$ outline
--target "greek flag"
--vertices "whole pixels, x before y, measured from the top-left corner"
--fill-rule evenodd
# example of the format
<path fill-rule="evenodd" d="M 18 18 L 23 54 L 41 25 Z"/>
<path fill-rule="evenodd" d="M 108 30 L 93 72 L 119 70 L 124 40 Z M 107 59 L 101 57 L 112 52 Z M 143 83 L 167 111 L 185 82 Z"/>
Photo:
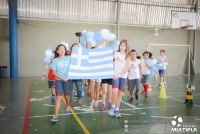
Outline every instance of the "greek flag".
<path fill-rule="evenodd" d="M 105 48 L 97 48 L 93 49 L 81 48 L 73 48 L 72 51 L 71 57 L 69 70 L 68 75 L 68 79 L 104 79 L 113 78 L 114 73 L 113 70 L 113 49 L 112 47 L 109 47 Z"/>

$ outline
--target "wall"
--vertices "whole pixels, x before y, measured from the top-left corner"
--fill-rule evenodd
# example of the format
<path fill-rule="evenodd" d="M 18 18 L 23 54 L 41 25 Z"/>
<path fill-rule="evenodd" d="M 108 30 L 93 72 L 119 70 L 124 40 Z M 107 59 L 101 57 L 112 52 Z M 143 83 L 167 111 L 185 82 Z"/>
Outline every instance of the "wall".
<path fill-rule="evenodd" d="M 200 31 L 197 31 L 196 41 L 195 52 L 195 58 L 194 63 L 195 73 L 200 73 Z"/>
<path fill-rule="evenodd" d="M 78 24 L 68 23 L 46 22 L 21 20 L 19 22 L 19 70 L 19 76 L 41 76 L 44 68 L 43 61 L 44 52 L 46 48 L 51 47 L 55 48 L 60 40 L 64 40 L 72 42 L 78 42 L 78 38 L 73 34 L 78 31 L 87 30 L 96 31 L 105 28 L 110 29 L 111 31 L 116 33 L 116 26 L 107 25 L 91 24 Z M 149 43 L 164 44 L 188 44 L 188 32 L 184 30 L 171 30 L 169 29 L 161 30 L 158 37 L 154 36 L 154 28 L 142 28 L 136 27 L 124 26 L 120 28 L 120 39 L 124 38 L 128 40 L 131 47 L 137 50 L 140 55 L 147 48 Z M 6 19 L 0 19 L 0 65 L 5 64 L 9 66 L 9 57 L 8 20 Z M 178 52 L 174 52 L 173 56 L 174 55 L 178 54 Z M 172 51 L 167 54 L 173 53 Z"/>

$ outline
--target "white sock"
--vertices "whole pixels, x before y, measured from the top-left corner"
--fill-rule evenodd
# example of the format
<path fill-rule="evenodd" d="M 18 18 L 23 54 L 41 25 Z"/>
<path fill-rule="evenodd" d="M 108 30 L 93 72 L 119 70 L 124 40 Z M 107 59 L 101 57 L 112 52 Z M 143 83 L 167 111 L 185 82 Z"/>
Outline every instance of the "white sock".
<path fill-rule="evenodd" d="M 112 108 L 115 108 L 115 105 L 112 105 Z"/>
<path fill-rule="evenodd" d="M 119 108 L 114 109 L 117 111 L 119 111 Z"/>

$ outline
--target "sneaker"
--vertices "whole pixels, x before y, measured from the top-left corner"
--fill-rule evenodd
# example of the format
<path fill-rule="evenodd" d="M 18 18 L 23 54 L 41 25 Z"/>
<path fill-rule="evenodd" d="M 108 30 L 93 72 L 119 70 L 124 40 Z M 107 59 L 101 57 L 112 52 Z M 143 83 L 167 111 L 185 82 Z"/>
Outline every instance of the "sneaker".
<path fill-rule="evenodd" d="M 110 110 L 112 105 L 111 102 L 108 102 L 108 109 Z"/>
<path fill-rule="evenodd" d="M 101 110 L 104 111 L 105 111 L 105 104 L 102 104 L 102 106 Z"/>
<path fill-rule="evenodd" d="M 135 99 L 138 100 L 138 95 L 135 95 Z"/>
<path fill-rule="evenodd" d="M 70 114 L 71 112 L 70 113 L 70 108 L 65 108 L 65 110 L 66 114 Z"/>
<path fill-rule="evenodd" d="M 108 114 L 111 116 L 114 116 L 115 114 L 115 109 L 112 107 L 111 107 Z"/>
<path fill-rule="evenodd" d="M 121 116 L 121 115 L 119 111 L 115 111 L 115 116 L 116 118 L 120 118 Z"/>
<path fill-rule="evenodd" d="M 96 101 L 94 106 L 97 108 L 98 106 L 98 101 Z"/>
<path fill-rule="evenodd" d="M 52 117 L 51 122 L 55 122 L 53 123 L 58 122 L 58 117 L 54 115 L 53 114 L 53 119 Z"/>
<path fill-rule="evenodd" d="M 90 105 L 91 107 L 95 107 L 95 101 L 92 101 Z"/>
<path fill-rule="evenodd" d="M 133 100 L 132 96 L 129 101 L 130 102 L 134 101 Z"/>

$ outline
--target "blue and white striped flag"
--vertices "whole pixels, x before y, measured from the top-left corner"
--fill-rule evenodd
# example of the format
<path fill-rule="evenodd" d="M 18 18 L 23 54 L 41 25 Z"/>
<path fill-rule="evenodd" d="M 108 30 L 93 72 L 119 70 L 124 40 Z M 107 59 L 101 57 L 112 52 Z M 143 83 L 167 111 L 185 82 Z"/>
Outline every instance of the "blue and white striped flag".
<path fill-rule="evenodd" d="M 114 73 L 113 70 L 113 49 L 112 47 L 109 47 L 105 48 L 88 49 L 84 48 L 73 48 L 72 51 L 70 64 L 68 76 L 68 79 L 102 79 L 113 78 Z"/>

